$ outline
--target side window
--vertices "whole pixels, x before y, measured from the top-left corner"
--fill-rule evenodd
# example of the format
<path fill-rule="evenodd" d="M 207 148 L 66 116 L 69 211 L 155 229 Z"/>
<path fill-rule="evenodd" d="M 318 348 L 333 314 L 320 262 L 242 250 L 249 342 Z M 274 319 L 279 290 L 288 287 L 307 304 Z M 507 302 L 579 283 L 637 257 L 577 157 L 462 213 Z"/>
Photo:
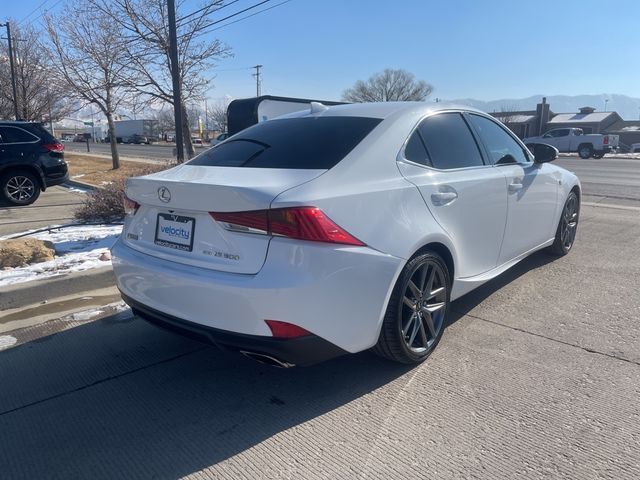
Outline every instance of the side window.
<path fill-rule="evenodd" d="M 24 130 L 20 128 L 11 127 L 7 126 L 8 127 L 0 127 L 0 136 L 4 139 L 4 143 L 27 143 L 34 142 L 39 140 L 39 138 Z"/>
<path fill-rule="evenodd" d="M 415 130 L 409 139 L 407 143 L 405 148 L 404 155 L 406 159 L 420 164 L 426 165 L 430 165 L 426 149 L 418 131 L 419 130 Z"/>
<path fill-rule="evenodd" d="M 440 169 L 452 169 L 484 165 L 479 149 L 463 117 L 458 113 L 441 113 L 429 117 L 422 121 L 418 128 L 425 145 L 432 167 Z"/>
<path fill-rule="evenodd" d="M 546 133 L 541 137 L 546 138 L 553 138 L 557 136 L 557 131 L 555 130 L 553 130 Z"/>
<path fill-rule="evenodd" d="M 482 141 L 487 149 L 492 163 L 497 164 L 529 163 L 530 161 L 524 150 L 517 141 L 495 122 L 485 117 L 473 114 L 469 114 L 470 121 L 477 131 Z"/>
<path fill-rule="evenodd" d="M 557 137 L 561 137 L 568 136 L 570 132 L 570 130 L 568 129 L 560 129 L 562 130 L 558 130 L 556 135 Z"/>

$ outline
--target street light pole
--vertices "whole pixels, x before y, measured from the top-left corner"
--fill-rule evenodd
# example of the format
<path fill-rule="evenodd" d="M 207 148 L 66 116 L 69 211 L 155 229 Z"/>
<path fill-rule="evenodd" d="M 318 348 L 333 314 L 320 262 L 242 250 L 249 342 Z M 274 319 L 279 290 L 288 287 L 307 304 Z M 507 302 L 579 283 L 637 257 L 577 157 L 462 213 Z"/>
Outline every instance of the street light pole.
<path fill-rule="evenodd" d="M 14 110 L 15 118 L 17 121 L 19 117 L 18 108 L 18 104 L 14 64 L 13 53 L 12 40 L 10 28 L 10 22 L 7 21 L 5 24 L 0 24 L 0 26 L 5 26 L 7 33 L 8 49 L 10 65 L 12 84 L 13 95 L 14 105 Z"/>

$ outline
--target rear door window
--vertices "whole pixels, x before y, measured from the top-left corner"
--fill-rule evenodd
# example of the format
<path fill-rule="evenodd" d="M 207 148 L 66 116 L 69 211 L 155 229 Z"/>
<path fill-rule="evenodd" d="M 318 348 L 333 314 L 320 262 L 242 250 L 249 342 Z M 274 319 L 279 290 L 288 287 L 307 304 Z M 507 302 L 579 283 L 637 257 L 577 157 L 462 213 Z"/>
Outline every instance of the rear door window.
<path fill-rule="evenodd" d="M 484 165 L 480 151 L 473 136 L 461 114 L 457 113 L 444 113 L 431 116 L 422 121 L 419 127 L 419 131 L 425 145 L 432 167 L 440 169 L 449 169 L 471 167 Z"/>
<path fill-rule="evenodd" d="M 263 168 L 304 169 L 330 169 L 338 163 L 354 148 L 380 123 L 382 119 L 363 117 L 337 117 L 312 117 L 270 120 L 253 126 L 237 134 L 194 158 L 188 164 L 193 165 Z"/>
<path fill-rule="evenodd" d="M 36 142 L 40 139 L 38 137 L 32 134 L 21 128 L 14 127 L 10 126 L 4 126 L 0 128 L 0 136 L 2 137 L 5 144 L 14 143 L 29 143 Z"/>

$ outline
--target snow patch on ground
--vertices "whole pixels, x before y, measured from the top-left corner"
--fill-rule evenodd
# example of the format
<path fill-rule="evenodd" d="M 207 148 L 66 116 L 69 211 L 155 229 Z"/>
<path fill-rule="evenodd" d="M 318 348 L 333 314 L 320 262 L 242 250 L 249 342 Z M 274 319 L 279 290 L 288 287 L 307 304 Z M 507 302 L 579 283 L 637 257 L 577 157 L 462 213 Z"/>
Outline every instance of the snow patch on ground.
<path fill-rule="evenodd" d="M 18 340 L 14 337 L 9 335 L 1 335 L 0 338 L 0 351 L 8 348 L 16 344 Z"/>
<path fill-rule="evenodd" d="M 8 270 L 0 271 L 0 286 L 15 284 L 99 267 L 108 266 L 110 262 L 100 260 L 100 256 L 109 251 L 110 247 L 114 244 L 122 229 L 121 225 L 85 225 L 70 227 L 50 227 L 49 231 L 34 233 L 30 236 L 38 239 L 51 241 L 54 245 L 56 256 L 54 260 Z M 0 237 L 0 240 L 16 237 L 18 235 L 10 235 L 5 237 Z"/>

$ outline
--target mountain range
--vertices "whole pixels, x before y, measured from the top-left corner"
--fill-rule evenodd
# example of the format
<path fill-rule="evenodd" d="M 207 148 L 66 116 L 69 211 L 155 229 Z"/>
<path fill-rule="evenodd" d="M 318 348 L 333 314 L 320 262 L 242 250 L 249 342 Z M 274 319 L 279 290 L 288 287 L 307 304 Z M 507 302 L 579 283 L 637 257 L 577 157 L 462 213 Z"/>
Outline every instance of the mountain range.
<path fill-rule="evenodd" d="M 605 111 L 605 99 L 607 111 L 616 111 L 624 120 L 640 120 L 640 98 L 636 98 L 618 94 L 600 94 L 598 95 L 579 95 L 575 96 L 557 95 L 546 95 L 547 101 L 550 105 L 550 109 L 555 113 L 567 113 L 578 112 L 579 108 L 587 106 L 593 107 L 599 112 Z M 451 103 L 467 105 L 489 113 L 502 111 L 535 110 L 536 104 L 540 102 L 545 95 L 534 95 L 526 98 L 485 101 L 470 99 L 462 99 L 452 100 Z"/>

